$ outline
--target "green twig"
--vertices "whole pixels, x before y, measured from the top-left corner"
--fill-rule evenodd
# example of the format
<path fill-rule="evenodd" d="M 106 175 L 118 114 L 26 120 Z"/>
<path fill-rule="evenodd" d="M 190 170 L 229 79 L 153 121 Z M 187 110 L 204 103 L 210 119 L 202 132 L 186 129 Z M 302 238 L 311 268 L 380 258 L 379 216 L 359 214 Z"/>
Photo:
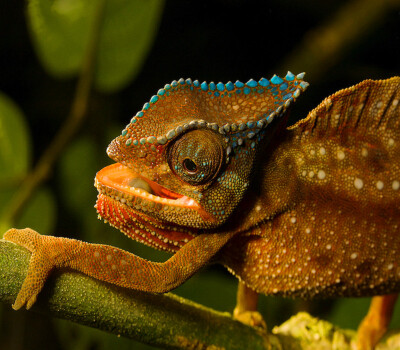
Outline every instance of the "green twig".
<path fill-rule="evenodd" d="M 7 222 L 11 226 L 13 226 L 21 211 L 39 185 L 48 177 L 59 155 L 79 128 L 87 112 L 91 88 L 93 80 L 96 63 L 97 51 L 105 4 L 105 1 L 100 1 L 93 21 L 92 32 L 89 38 L 87 49 L 82 63 L 81 72 L 78 80 L 74 98 L 69 114 L 64 124 L 54 138 L 49 146 L 42 155 L 34 169 L 28 175 L 10 202 L 2 217 L 3 222 Z"/>
<path fill-rule="evenodd" d="M 172 294 L 157 295 L 129 290 L 101 282 L 76 272 L 54 272 L 47 282 L 32 310 L 41 313 L 68 320 L 166 349 L 207 349 L 211 350 L 234 349 L 268 349 L 272 350 L 333 349 L 350 350 L 355 337 L 355 331 L 342 330 L 325 321 L 318 320 L 305 313 L 300 313 L 273 330 L 273 334 L 268 334 L 233 320 L 230 314 L 218 312 Z M 25 249 L 8 241 L 0 240 L 0 302 L 13 303 L 26 275 L 31 254 Z M 379 345 L 378 350 L 400 349 L 400 333 L 397 329 Z"/>
<path fill-rule="evenodd" d="M 54 273 L 45 286 L 32 310 L 37 312 L 49 314 L 59 318 L 66 319 L 163 348 L 179 349 L 246 349 L 251 343 L 251 349 L 266 349 L 266 334 L 233 320 L 228 313 L 220 313 L 171 294 L 158 295 L 128 290 L 104 283 L 75 272 Z M 7 303 L 13 303 L 25 277 L 31 254 L 26 249 L 9 242 L 0 240 L 0 301 Z M 275 336 L 270 336 L 271 340 L 276 342 Z"/>

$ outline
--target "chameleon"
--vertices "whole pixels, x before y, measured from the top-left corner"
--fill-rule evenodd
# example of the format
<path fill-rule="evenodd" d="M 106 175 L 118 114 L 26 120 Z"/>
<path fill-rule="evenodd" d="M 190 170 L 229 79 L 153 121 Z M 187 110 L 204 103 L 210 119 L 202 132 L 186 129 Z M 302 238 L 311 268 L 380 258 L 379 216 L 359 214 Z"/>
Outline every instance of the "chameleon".
<path fill-rule="evenodd" d="M 220 263 L 239 279 L 238 297 L 234 315 L 238 319 L 258 326 L 261 322 L 256 313 L 258 293 L 310 299 L 320 297 L 373 296 L 370 310 L 358 329 L 357 349 L 372 349 L 386 331 L 400 287 L 400 265 L 397 258 L 400 251 L 400 156 L 400 77 L 383 80 L 367 80 L 337 92 L 326 98 L 303 119 L 287 128 L 290 107 L 308 87 L 303 75 L 288 72 L 285 77 L 224 83 L 204 82 L 180 79 L 164 86 L 143 107 L 107 148 L 108 156 L 116 162 L 100 170 L 94 179 L 98 193 L 96 207 L 99 217 L 131 238 L 152 247 L 170 252 L 172 256 L 164 262 L 152 262 L 115 247 L 44 235 L 29 229 L 10 229 L 3 237 L 32 251 L 28 273 L 14 304 L 13 309 L 32 306 L 53 268 L 71 268 L 103 281 L 127 288 L 155 293 L 164 293 L 180 285 L 207 264 Z"/>

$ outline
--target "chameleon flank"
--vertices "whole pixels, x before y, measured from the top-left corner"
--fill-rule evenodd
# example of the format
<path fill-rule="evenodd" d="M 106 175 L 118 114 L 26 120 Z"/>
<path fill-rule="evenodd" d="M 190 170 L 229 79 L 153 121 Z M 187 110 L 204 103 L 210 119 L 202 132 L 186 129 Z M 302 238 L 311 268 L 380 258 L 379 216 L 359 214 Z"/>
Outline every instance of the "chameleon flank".
<path fill-rule="evenodd" d="M 108 148 L 107 153 L 116 163 L 98 171 L 94 184 L 99 192 L 96 206 L 99 216 L 128 236 L 145 244 L 174 253 L 165 263 L 154 263 L 117 248 L 50 236 L 42 236 L 30 229 L 8 231 L 4 238 L 24 246 L 33 252 L 28 274 L 13 307 L 31 307 L 52 269 L 67 266 L 104 281 L 125 287 L 150 292 L 166 292 L 178 286 L 208 263 L 224 264 L 239 280 L 238 304 L 234 312 L 234 317 L 251 324 L 263 324 L 256 310 L 257 293 L 303 297 L 374 296 L 369 313 L 358 330 L 357 349 L 372 349 L 386 330 L 400 286 L 400 265 L 397 258 L 400 251 L 399 227 L 400 223 L 400 77 L 375 81 L 367 80 L 329 96 L 303 120 L 287 128 L 288 108 L 308 86 L 302 74 L 295 75 L 289 72 L 285 76 L 246 82 L 210 83 L 181 79 L 166 85 L 146 103 Z"/>

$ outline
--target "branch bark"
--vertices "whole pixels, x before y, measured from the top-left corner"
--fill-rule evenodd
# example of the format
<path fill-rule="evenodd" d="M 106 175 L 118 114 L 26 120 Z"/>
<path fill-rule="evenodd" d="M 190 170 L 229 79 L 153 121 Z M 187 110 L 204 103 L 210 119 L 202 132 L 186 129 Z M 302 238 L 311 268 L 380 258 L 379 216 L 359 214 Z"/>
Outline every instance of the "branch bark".
<path fill-rule="evenodd" d="M 218 312 L 170 293 L 159 295 L 129 290 L 104 283 L 73 271 L 54 271 L 39 296 L 38 300 L 31 310 L 37 312 L 68 320 L 166 349 L 253 349 L 290 350 L 311 349 L 336 349 L 349 350 L 355 335 L 354 331 L 342 330 L 328 322 L 316 319 L 305 313 L 300 313 L 274 329 L 269 333 L 250 327 L 232 319 L 231 314 Z M 25 277 L 31 255 L 26 249 L 4 240 L 0 240 L 0 301 L 9 304 L 13 303 Z M 378 346 L 379 350 L 400 348 L 400 332 L 395 332 Z"/>

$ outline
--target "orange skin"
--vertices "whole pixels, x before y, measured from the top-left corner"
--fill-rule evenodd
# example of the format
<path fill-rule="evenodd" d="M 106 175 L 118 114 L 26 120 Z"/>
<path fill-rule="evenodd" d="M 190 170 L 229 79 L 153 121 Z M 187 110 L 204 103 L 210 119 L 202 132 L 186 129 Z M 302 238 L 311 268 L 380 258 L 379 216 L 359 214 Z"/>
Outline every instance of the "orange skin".
<path fill-rule="evenodd" d="M 287 80 L 272 78 L 270 88 L 276 81 L 278 89 L 260 91 L 261 83 L 248 94 L 240 92 L 216 98 L 197 88 L 178 87 L 167 97 L 161 94 L 149 108 L 145 108 L 109 146 L 108 153 L 117 163 L 103 169 L 97 174 L 95 184 L 99 192 L 96 208 L 99 215 L 128 236 L 151 246 L 175 253 L 170 259 L 163 263 L 150 262 L 117 248 L 50 236 L 42 236 L 30 229 L 8 231 L 4 238 L 26 247 L 33 253 L 27 277 L 13 307 L 31 307 L 51 270 L 67 266 L 104 281 L 142 291 L 163 293 L 177 287 L 206 264 L 217 262 L 223 264 L 241 281 L 235 317 L 251 324 L 263 323 L 255 312 L 257 293 L 304 297 L 375 296 L 369 314 L 358 329 L 358 349 L 372 349 L 387 329 L 400 285 L 400 266 L 397 258 L 400 248 L 398 229 L 400 225 L 400 138 L 400 77 L 378 81 L 368 80 L 328 97 L 304 119 L 286 129 L 286 108 L 307 86 L 300 75 L 294 77 L 288 73 Z M 276 115 L 283 115 L 280 121 L 271 122 Z M 298 93 L 286 94 L 301 85 Z M 244 126 L 240 134 L 237 129 L 241 122 Z"/>

